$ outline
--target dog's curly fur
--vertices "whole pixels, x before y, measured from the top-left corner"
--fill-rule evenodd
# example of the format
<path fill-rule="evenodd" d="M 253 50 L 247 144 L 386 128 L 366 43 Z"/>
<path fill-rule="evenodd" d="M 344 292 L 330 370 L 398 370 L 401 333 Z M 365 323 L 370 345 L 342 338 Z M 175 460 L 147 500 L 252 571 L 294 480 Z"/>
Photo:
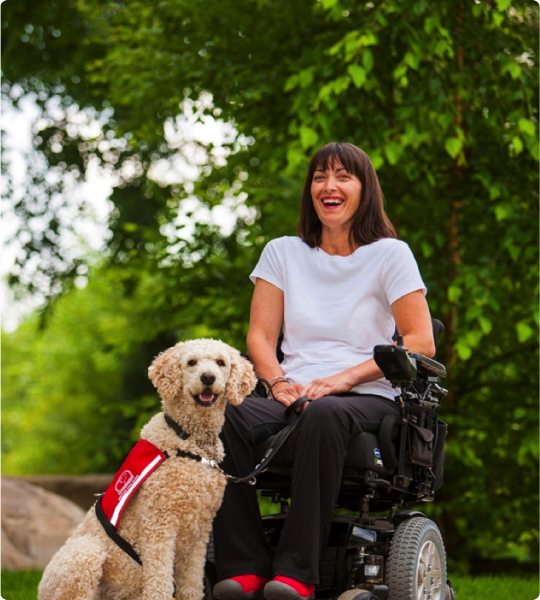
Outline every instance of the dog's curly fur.
<path fill-rule="evenodd" d="M 256 380 L 251 364 L 236 350 L 218 340 L 199 339 L 178 344 L 159 355 L 149 368 L 149 376 L 159 393 L 164 411 L 154 416 L 142 430 L 140 436 L 175 458 L 168 459 L 144 482 L 125 509 L 118 531 L 138 551 L 143 563 L 142 567 L 117 546 L 105 533 L 92 507 L 83 521 L 45 569 L 39 588 L 38 600 L 172 600 L 174 580 L 177 600 L 201 600 L 203 593 L 203 577 L 206 548 L 213 518 L 221 503 L 226 483 L 224 476 L 218 470 L 189 458 L 175 457 L 176 448 L 219 462 L 223 459 L 223 448 L 218 436 L 222 428 L 226 403 L 239 404 L 255 386 Z M 165 422 L 164 413 L 170 415 L 190 436 L 182 441 Z M 209 393 L 214 394 L 214 402 L 208 402 Z"/>

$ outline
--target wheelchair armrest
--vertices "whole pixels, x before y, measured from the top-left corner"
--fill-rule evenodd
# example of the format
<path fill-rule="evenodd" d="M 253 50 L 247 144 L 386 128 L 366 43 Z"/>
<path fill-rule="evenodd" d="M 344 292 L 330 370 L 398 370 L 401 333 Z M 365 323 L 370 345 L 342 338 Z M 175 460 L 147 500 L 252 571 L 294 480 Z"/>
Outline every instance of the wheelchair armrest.
<path fill-rule="evenodd" d="M 415 360 L 417 370 L 420 372 L 424 371 L 424 375 L 431 375 L 441 377 L 446 377 L 447 374 L 445 366 L 438 362 L 433 359 L 429 358 L 424 355 L 413 353 L 409 353 L 409 356 Z"/>
<path fill-rule="evenodd" d="M 416 380 L 417 372 L 416 362 L 404 347 L 396 345 L 378 345 L 374 347 L 373 357 L 377 365 L 382 371 L 386 379 L 396 386 L 404 386 L 409 385 Z"/>

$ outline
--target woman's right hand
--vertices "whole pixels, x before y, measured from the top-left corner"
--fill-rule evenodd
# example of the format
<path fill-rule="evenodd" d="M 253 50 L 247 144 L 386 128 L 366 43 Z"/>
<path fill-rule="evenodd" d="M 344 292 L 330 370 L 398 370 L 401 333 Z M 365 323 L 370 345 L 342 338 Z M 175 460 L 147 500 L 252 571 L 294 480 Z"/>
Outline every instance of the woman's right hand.
<path fill-rule="evenodd" d="M 292 404 L 294 401 L 302 396 L 303 385 L 299 383 L 291 384 L 283 381 L 275 384 L 272 389 L 275 399 L 286 407 Z"/>

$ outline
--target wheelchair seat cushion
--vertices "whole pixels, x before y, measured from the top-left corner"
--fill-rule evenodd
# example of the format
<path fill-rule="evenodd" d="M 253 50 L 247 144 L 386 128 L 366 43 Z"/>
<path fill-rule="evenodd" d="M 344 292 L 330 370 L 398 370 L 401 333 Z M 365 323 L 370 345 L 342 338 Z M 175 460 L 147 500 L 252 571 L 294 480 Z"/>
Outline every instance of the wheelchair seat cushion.
<path fill-rule="evenodd" d="M 386 475 L 391 474 L 393 471 L 386 468 L 382 460 L 377 435 L 372 432 L 368 432 L 364 431 L 355 437 L 350 441 L 344 466 L 346 468 L 352 468 L 360 470 L 371 470 L 379 474 Z M 269 469 L 270 473 L 273 467 L 284 468 L 282 467 L 292 468 L 294 454 L 290 443 L 286 443 L 276 454 L 272 460 Z M 261 460 L 268 448 L 271 446 L 274 436 L 272 436 L 257 446 L 255 458 L 257 463 Z"/>

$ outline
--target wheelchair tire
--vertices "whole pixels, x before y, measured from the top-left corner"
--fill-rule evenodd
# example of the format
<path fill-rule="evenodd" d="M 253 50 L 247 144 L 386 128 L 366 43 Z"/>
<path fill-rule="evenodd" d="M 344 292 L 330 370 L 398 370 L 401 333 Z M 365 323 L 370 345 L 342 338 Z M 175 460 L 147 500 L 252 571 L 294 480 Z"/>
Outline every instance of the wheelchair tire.
<path fill-rule="evenodd" d="M 361 589 L 352 589 L 346 591 L 339 596 L 336 600 L 377 600 L 375 596 L 372 595 L 369 591 Z"/>
<path fill-rule="evenodd" d="M 439 529 L 433 521 L 423 517 L 414 517 L 398 525 L 391 541 L 386 572 L 386 582 L 389 587 L 389 594 L 387 600 L 447 600 L 446 571 L 446 556 L 443 542 Z"/>

